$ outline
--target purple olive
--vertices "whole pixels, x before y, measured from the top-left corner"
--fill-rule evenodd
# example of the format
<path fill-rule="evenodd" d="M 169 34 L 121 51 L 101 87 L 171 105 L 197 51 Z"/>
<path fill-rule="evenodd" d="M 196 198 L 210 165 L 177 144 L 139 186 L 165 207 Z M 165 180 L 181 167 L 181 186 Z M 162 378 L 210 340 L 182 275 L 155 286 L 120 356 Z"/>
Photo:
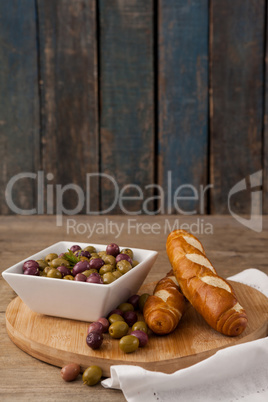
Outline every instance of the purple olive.
<path fill-rule="evenodd" d="M 27 260 L 29 261 L 25 261 L 23 265 L 23 270 L 24 272 L 27 268 L 34 267 L 39 268 L 39 264 L 36 261 L 32 260 Z"/>
<path fill-rule="evenodd" d="M 111 313 L 108 314 L 108 318 L 113 314 L 117 314 L 121 316 L 123 316 L 123 311 L 119 309 L 115 309 L 109 312 Z"/>
<path fill-rule="evenodd" d="M 88 331 L 88 333 L 93 332 L 97 332 L 102 333 L 104 332 L 104 328 L 101 322 L 97 321 L 95 322 L 93 322 L 89 325 L 87 333 Z"/>
<path fill-rule="evenodd" d="M 126 301 L 129 303 L 133 305 L 134 309 L 134 310 L 138 310 L 139 308 L 139 300 L 140 296 L 138 295 L 133 295 Z"/>
<path fill-rule="evenodd" d="M 87 279 L 86 282 L 90 283 L 103 284 L 103 281 L 100 275 L 96 273 L 92 273 Z"/>
<path fill-rule="evenodd" d="M 92 332 L 88 333 L 86 340 L 87 345 L 91 348 L 94 349 L 99 349 L 102 344 L 103 340 L 103 336 L 101 333 L 97 332 Z"/>
<path fill-rule="evenodd" d="M 123 317 L 127 324 L 131 327 L 136 323 L 138 319 L 137 314 L 133 311 L 127 311 L 123 313 Z"/>
<path fill-rule="evenodd" d="M 118 255 L 117 255 L 116 259 L 116 263 L 122 260 L 127 260 L 132 266 L 132 259 L 126 254 L 120 254 Z"/>
<path fill-rule="evenodd" d="M 78 245 L 74 245 L 69 249 L 74 253 L 79 250 L 81 250 L 81 247 Z"/>
<path fill-rule="evenodd" d="M 98 319 L 98 323 L 99 322 L 102 324 L 103 328 L 103 333 L 109 332 L 108 331 L 108 329 L 110 325 L 109 321 L 106 319 L 108 318 L 102 317 Z"/>
<path fill-rule="evenodd" d="M 24 272 L 25 275 L 29 275 L 38 276 L 40 275 L 40 273 L 39 269 L 34 266 L 30 266 L 30 267 L 25 269 Z"/>
<path fill-rule="evenodd" d="M 144 332 L 140 330 L 134 330 L 136 331 L 132 331 L 131 334 L 132 335 L 136 336 L 139 340 L 139 346 L 141 347 L 145 346 L 148 342 L 148 335 Z"/>
<path fill-rule="evenodd" d="M 72 275 L 71 270 L 70 270 L 66 267 L 64 265 L 60 265 L 62 266 L 57 267 L 57 271 L 58 269 L 61 273 L 63 277 L 67 275 Z"/>
<path fill-rule="evenodd" d="M 97 272 L 93 272 L 89 275 L 100 277 L 100 274 Z"/>
<path fill-rule="evenodd" d="M 76 257 L 80 257 L 78 256 L 83 257 L 81 256 L 88 258 L 88 259 L 91 258 L 91 254 L 87 251 L 81 250 L 79 250 L 74 253 Z"/>
<path fill-rule="evenodd" d="M 74 276 L 79 273 L 81 273 L 89 269 L 90 269 L 89 262 L 85 260 L 83 261 L 79 261 L 78 264 L 77 262 L 73 268 L 72 272 L 73 276 Z"/>
<path fill-rule="evenodd" d="M 74 280 L 77 281 L 85 282 L 87 279 L 87 278 L 84 274 L 80 273 L 79 273 L 75 275 Z"/>
<path fill-rule="evenodd" d="M 114 243 L 109 244 L 106 248 L 106 253 L 109 255 L 113 255 L 115 258 L 120 252 L 120 250 L 118 245 Z"/>
<path fill-rule="evenodd" d="M 95 258 L 89 261 L 89 265 L 91 269 L 95 269 L 99 270 L 104 264 L 104 261 L 100 258 Z"/>
<path fill-rule="evenodd" d="M 60 253 L 58 257 L 59 258 L 65 258 L 65 253 Z"/>

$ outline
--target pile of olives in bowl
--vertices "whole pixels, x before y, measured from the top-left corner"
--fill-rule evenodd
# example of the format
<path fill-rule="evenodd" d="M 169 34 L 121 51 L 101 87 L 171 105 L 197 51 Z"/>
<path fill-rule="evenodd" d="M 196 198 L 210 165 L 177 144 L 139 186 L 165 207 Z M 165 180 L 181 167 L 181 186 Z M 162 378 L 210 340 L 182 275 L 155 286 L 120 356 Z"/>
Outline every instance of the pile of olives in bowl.
<path fill-rule="evenodd" d="M 107 246 L 105 250 L 97 252 L 96 248 L 92 246 L 88 246 L 83 249 L 78 245 L 74 245 L 67 251 L 59 254 L 54 253 L 50 253 L 42 259 L 36 260 L 28 260 L 23 263 L 23 274 L 52 278 L 100 284 L 109 284 L 128 272 L 139 263 L 134 258 L 133 252 L 130 248 L 125 248 L 121 250 L 117 244 L 112 243 Z"/>

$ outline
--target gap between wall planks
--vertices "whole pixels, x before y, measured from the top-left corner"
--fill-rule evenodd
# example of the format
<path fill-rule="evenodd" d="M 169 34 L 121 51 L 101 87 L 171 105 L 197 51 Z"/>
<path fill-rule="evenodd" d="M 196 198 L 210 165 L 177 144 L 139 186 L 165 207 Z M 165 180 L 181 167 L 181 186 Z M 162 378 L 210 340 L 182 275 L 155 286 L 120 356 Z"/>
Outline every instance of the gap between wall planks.
<path fill-rule="evenodd" d="M 189 184 L 195 187 L 196 195 L 192 190 L 188 191 L 182 190 L 179 195 L 189 196 L 194 198 L 179 203 L 182 211 L 197 211 L 194 213 L 203 213 L 207 212 L 206 195 L 204 205 L 200 204 L 200 186 L 206 186 L 208 182 L 207 171 L 208 139 L 208 31 L 209 19 L 208 0 L 195 1 L 173 0 L 159 0 L 158 18 L 159 34 L 158 92 L 159 96 L 159 126 L 158 159 L 159 183 L 165 190 L 165 200 L 168 205 L 168 182 L 167 175 L 169 170 L 172 175 L 172 195 L 180 185 Z M 177 210 L 172 208 L 168 213 L 173 213 Z"/>
<path fill-rule="evenodd" d="M 11 177 L 22 172 L 36 172 L 39 168 L 39 154 L 40 132 L 38 90 L 38 77 L 36 39 L 36 32 L 34 0 L 11 1 L 0 1 L 0 214 L 10 214 L 11 212 L 6 202 L 5 195 L 6 186 Z M 35 202 L 35 197 L 32 179 L 22 179 L 14 185 L 13 200 L 17 208 L 32 209 Z"/>
<path fill-rule="evenodd" d="M 234 184 L 258 170 L 264 169 L 263 190 L 264 212 L 268 213 L 268 186 L 267 81 L 265 77 L 267 69 L 267 20 L 265 0 L 255 2 L 248 0 L 227 1 L 220 4 L 214 0 L 189 1 L 159 0 L 144 2 L 140 0 L 105 1 L 101 0 L 18 1 L 12 0 L 0 3 L 0 128 L 1 132 L 0 141 L 0 214 L 12 213 L 6 204 L 4 191 L 8 181 L 14 174 L 44 169 L 46 173 L 53 173 L 55 179 L 47 180 L 45 184 L 65 184 L 73 182 L 85 189 L 86 173 L 99 172 L 115 175 L 120 185 L 135 183 L 144 188 L 147 184 L 158 183 L 166 190 L 168 170 L 172 170 L 173 191 L 181 184 L 191 183 L 198 189 L 200 184 L 215 184 L 203 212 L 226 213 L 228 192 Z M 18 207 L 29 209 L 36 206 L 37 185 L 30 178 L 14 185 L 13 198 Z M 107 181 L 102 180 L 100 190 L 98 180 L 92 182 L 90 204 L 92 210 L 111 205 L 113 190 Z M 235 195 L 232 206 L 240 213 L 250 211 L 250 191 Z M 180 204 L 183 209 L 200 211 L 200 203 L 192 200 Z M 69 191 L 64 203 L 67 208 L 75 208 L 77 197 Z M 142 203 L 138 200 L 131 207 L 137 211 Z M 208 116 L 208 91 L 210 89 L 210 115 Z M 153 195 L 147 190 L 146 197 Z"/>
<path fill-rule="evenodd" d="M 264 57 L 265 19 L 264 15 L 265 5 L 265 0 L 256 1 L 246 0 L 227 0 L 223 2 L 211 0 L 211 9 L 210 22 L 211 26 L 210 43 L 211 83 L 210 122 L 211 148 L 210 160 L 211 182 L 215 185 L 211 194 L 211 213 L 216 214 L 228 213 L 227 201 L 229 191 L 237 182 L 262 169 L 262 153 L 263 105 L 263 90 L 264 78 L 263 63 Z M 250 187 L 247 191 L 242 191 L 233 197 L 231 207 L 241 213 L 250 213 Z M 258 209 L 261 211 L 261 204 Z"/>

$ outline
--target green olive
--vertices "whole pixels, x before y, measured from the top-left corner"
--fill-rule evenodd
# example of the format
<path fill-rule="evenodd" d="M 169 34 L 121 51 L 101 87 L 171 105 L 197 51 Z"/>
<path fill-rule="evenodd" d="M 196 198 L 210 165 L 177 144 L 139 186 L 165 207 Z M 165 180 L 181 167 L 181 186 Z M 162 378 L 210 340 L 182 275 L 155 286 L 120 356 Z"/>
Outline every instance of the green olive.
<path fill-rule="evenodd" d="M 50 266 L 46 266 L 43 271 L 43 272 L 47 274 L 48 272 L 51 268 Z"/>
<path fill-rule="evenodd" d="M 93 253 L 92 252 L 91 257 L 90 259 L 99 258 L 100 258 L 98 254 L 97 253 Z"/>
<path fill-rule="evenodd" d="M 131 249 L 127 248 L 123 249 L 121 252 L 121 254 L 124 254 L 129 255 L 130 258 L 133 259 L 133 251 Z"/>
<path fill-rule="evenodd" d="M 108 321 L 111 323 L 109 324 L 114 324 L 112 323 L 119 321 L 123 321 L 124 323 L 124 319 L 121 315 L 117 314 L 111 314 L 113 315 L 109 316 Z"/>
<path fill-rule="evenodd" d="M 67 275 L 63 277 L 63 279 L 68 280 L 74 280 L 74 277 L 71 275 Z"/>
<path fill-rule="evenodd" d="M 96 272 L 94 273 L 98 273 L 99 272 L 95 269 L 91 269 L 87 270 L 83 272 L 82 271 L 83 275 L 86 275 L 84 276 L 89 277 L 92 273 Z"/>
<path fill-rule="evenodd" d="M 126 260 L 123 260 L 119 261 L 116 265 L 117 270 L 121 273 L 124 274 L 131 270 L 132 268 L 131 263 Z"/>
<path fill-rule="evenodd" d="M 59 257 L 58 256 L 58 255 L 54 253 L 52 253 L 48 254 L 45 258 L 45 261 L 50 262 L 54 259 Z"/>
<path fill-rule="evenodd" d="M 100 268 L 99 273 L 101 275 L 102 275 L 108 272 L 112 272 L 113 268 L 111 264 L 105 264 Z"/>
<path fill-rule="evenodd" d="M 143 332 L 148 333 L 148 329 L 147 324 L 143 321 L 137 321 L 132 327 L 132 331 L 138 330 L 143 331 Z"/>
<path fill-rule="evenodd" d="M 134 308 L 132 304 L 130 303 L 122 303 L 118 306 L 118 310 L 119 309 L 124 312 L 129 311 L 134 311 Z"/>
<path fill-rule="evenodd" d="M 40 276 L 45 277 L 47 276 L 47 273 L 43 271 L 40 271 Z"/>
<path fill-rule="evenodd" d="M 89 386 L 92 386 L 100 382 L 102 375 L 102 369 L 99 367 L 94 365 L 89 367 L 84 371 L 82 378 L 83 382 L 83 383 Z"/>
<path fill-rule="evenodd" d="M 84 256 L 78 258 L 80 259 L 78 260 L 83 261 L 89 261 L 89 258 L 88 258 Z"/>
<path fill-rule="evenodd" d="M 65 260 L 67 259 L 61 258 L 56 258 L 52 260 L 51 265 L 54 268 L 56 268 L 62 265 L 66 266 L 64 267 L 69 267 L 70 265 L 69 261 Z"/>
<path fill-rule="evenodd" d="M 92 253 L 97 253 L 96 249 L 94 249 L 96 248 L 92 246 L 88 246 L 84 248 L 84 251 L 88 251 L 92 256 Z"/>
<path fill-rule="evenodd" d="M 139 308 L 142 313 L 143 311 L 144 305 L 147 299 L 150 295 L 147 293 L 145 293 L 141 295 L 139 299 Z"/>
<path fill-rule="evenodd" d="M 129 328 L 128 324 L 124 321 L 114 321 L 109 327 L 109 333 L 112 338 L 116 338 L 117 339 L 121 338 L 126 335 L 127 335 Z"/>
<path fill-rule="evenodd" d="M 126 353 L 130 353 L 133 352 L 138 349 L 139 345 L 139 340 L 136 336 L 130 335 L 126 335 L 121 338 L 119 342 L 119 346 L 122 351 Z"/>
<path fill-rule="evenodd" d="M 50 268 L 50 269 L 47 274 L 47 277 L 61 279 L 62 277 L 62 275 L 60 271 L 59 271 L 55 268 Z"/>
<path fill-rule="evenodd" d="M 114 256 L 110 255 L 104 255 L 102 258 L 105 263 L 105 264 L 109 264 L 113 266 L 114 269 L 116 265 L 116 260 Z"/>
<path fill-rule="evenodd" d="M 98 256 L 101 258 L 107 254 L 106 251 L 100 251 L 99 253 L 98 251 Z"/>
<path fill-rule="evenodd" d="M 47 268 L 47 262 L 43 260 L 36 260 L 37 264 L 38 263 L 40 271 L 41 270 L 43 270 L 46 266 Z"/>
<path fill-rule="evenodd" d="M 136 260 L 132 260 L 132 267 L 134 267 L 138 265 L 140 263 Z"/>
<path fill-rule="evenodd" d="M 117 270 L 116 270 L 112 272 L 112 274 L 115 278 L 116 279 L 117 279 L 123 275 Z"/>
<path fill-rule="evenodd" d="M 116 279 L 112 274 L 112 272 L 108 272 L 104 273 L 102 277 L 104 285 L 105 284 L 109 284 L 116 280 Z"/>

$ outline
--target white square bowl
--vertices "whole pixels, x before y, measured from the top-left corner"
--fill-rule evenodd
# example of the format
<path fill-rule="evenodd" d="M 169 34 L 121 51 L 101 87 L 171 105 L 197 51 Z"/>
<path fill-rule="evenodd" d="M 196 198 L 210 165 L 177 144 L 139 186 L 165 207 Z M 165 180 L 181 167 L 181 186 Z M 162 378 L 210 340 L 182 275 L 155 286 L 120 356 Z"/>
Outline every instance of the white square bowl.
<path fill-rule="evenodd" d="M 106 249 L 107 245 L 83 243 L 60 241 L 14 265 L 3 272 L 2 276 L 28 307 L 35 312 L 48 315 L 84 321 L 94 321 L 101 317 L 104 317 L 121 303 L 126 301 L 132 295 L 136 293 L 144 281 L 155 261 L 158 255 L 157 251 L 134 248 L 127 246 L 120 246 L 120 249 L 127 248 L 131 248 L 134 254 L 135 260 L 139 261 L 139 264 L 128 272 L 110 284 L 99 284 L 84 282 L 64 280 L 39 276 L 24 275 L 22 268 L 24 262 L 28 260 L 34 260 L 43 259 L 48 253 L 55 253 L 59 254 L 68 250 L 73 244 L 78 244 L 82 249 L 89 245 L 94 246 L 98 252 Z"/>

